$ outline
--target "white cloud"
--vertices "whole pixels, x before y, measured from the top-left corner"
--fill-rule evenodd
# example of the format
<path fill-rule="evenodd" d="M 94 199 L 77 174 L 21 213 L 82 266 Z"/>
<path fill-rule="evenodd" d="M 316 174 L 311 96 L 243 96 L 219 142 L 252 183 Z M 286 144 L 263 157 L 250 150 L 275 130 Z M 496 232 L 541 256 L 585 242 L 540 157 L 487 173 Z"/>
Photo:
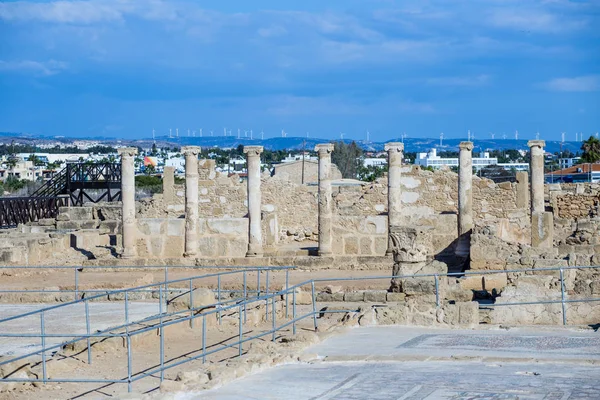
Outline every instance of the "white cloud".
<path fill-rule="evenodd" d="M 10 72 L 31 73 L 37 76 L 48 76 L 56 74 L 68 68 L 66 63 L 60 61 L 52 60 L 41 62 L 28 60 L 14 61 L 6 61 L 0 60 L 0 72 L 5 71 Z"/>
<path fill-rule="evenodd" d="M 484 85 L 488 83 L 490 79 L 489 75 L 481 74 L 481 75 L 469 77 L 465 76 L 445 77 L 428 78 L 425 82 L 430 85 L 441 86 L 480 86 Z"/>
<path fill-rule="evenodd" d="M 489 17 L 489 21 L 493 26 L 517 30 L 525 32 L 554 33 L 576 30 L 583 28 L 588 24 L 587 18 L 580 16 L 554 13 L 549 11 L 536 8 L 516 7 L 497 9 L 490 12 Z"/>
<path fill-rule="evenodd" d="M 96 0 L 92 1 L 59 1 L 40 3 L 21 1 L 5 3 L 0 3 L 0 19 L 20 21 L 40 21 L 58 23 L 70 23 L 87 24 L 123 20 L 126 14 L 136 15 L 143 18 L 151 20 L 160 19 L 160 20 L 173 19 L 177 16 L 176 10 L 168 3 L 159 0 L 143 1 L 111 0 Z"/>
<path fill-rule="evenodd" d="M 600 75 L 588 75 L 586 76 L 582 76 L 570 78 L 555 78 L 541 85 L 548 90 L 566 92 L 585 92 L 600 91 Z"/>

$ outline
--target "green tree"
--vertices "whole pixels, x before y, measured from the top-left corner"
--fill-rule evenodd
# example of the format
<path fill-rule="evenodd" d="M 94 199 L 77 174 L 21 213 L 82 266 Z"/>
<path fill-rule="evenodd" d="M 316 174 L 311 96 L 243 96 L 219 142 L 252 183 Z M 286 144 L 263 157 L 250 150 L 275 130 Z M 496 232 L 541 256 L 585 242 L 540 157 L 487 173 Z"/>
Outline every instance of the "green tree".
<path fill-rule="evenodd" d="M 334 150 L 332 154 L 332 162 L 338 166 L 343 178 L 348 179 L 348 178 L 355 179 L 357 178 L 358 167 L 360 163 L 360 158 L 362 155 L 362 151 L 354 141 L 348 145 L 342 141 L 334 142 Z"/>
<path fill-rule="evenodd" d="M 584 141 L 581 147 L 583 154 L 581 158 L 582 162 L 589 163 L 595 163 L 600 161 L 600 140 L 594 136 L 590 136 L 586 141 Z"/>

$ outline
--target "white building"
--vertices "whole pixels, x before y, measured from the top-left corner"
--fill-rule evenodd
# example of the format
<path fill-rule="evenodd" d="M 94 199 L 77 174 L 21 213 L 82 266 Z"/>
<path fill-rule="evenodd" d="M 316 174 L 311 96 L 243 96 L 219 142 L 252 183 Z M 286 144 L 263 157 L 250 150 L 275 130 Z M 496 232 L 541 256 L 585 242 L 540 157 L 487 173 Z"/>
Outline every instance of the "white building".
<path fill-rule="evenodd" d="M 513 169 L 517 171 L 529 171 L 529 163 L 498 163 L 497 165 L 502 167 L 506 170 L 511 170 Z"/>
<path fill-rule="evenodd" d="M 370 166 L 377 167 L 383 167 L 387 165 L 387 159 L 385 158 L 364 158 L 363 161 L 363 166 L 366 167 Z"/>
<path fill-rule="evenodd" d="M 451 167 L 459 167 L 459 158 L 442 158 L 437 155 L 437 149 L 433 148 L 429 153 L 418 153 L 415 163 L 416 165 L 420 165 L 426 167 L 440 168 L 444 166 Z M 494 157 L 490 157 L 488 152 L 484 152 L 484 158 L 475 157 L 472 159 L 473 167 L 478 170 L 485 167 L 498 164 L 498 160 Z"/>
<path fill-rule="evenodd" d="M 303 157 L 302 153 L 294 154 L 293 156 L 290 152 L 287 157 L 281 160 L 281 163 L 287 163 L 291 162 L 300 161 L 303 159 Z M 318 161 L 318 157 L 314 156 L 311 157 L 309 153 L 305 151 L 304 155 L 304 160 L 307 161 L 311 160 L 314 161 Z"/>
<path fill-rule="evenodd" d="M 578 165 L 581 161 L 581 157 L 575 157 L 573 158 L 560 158 L 559 161 L 559 167 L 560 169 L 564 169 L 569 168 L 575 165 Z"/>
<path fill-rule="evenodd" d="M 8 178 L 13 178 L 21 180 L 35 181 L 43 177 L 43 167 L 34 165 L 32 161 L 27 161 L 21 158 L 16 158 L 13 162 L 9 161 L 8 157 L 3 157 L 0 161 L 0 181 L 4 181 Z"/>

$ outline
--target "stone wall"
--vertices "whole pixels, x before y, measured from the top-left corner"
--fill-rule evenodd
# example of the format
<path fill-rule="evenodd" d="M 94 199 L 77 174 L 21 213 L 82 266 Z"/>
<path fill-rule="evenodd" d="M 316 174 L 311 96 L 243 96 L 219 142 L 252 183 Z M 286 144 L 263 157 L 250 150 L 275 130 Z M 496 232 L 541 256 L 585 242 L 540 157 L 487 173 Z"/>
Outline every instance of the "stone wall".
<path fill-rule="evenodd" d="M 384 256 L 387 249 L 388 238 L 387 233 L 387 216 L 336 216 L 333 221 L 333 253 L 337 255 L 370 255 Z"/>
<path fill-rule="evenodd" d="M 199 222 L 198 234 L 200 257 L 245 257 L 248 243 L 247 238 L 248 222 L 247 218 L 201 218 Z M 137 220 L 138 227 L 137 238 L 137 256 L 148 258 L 178 258 L 183 256 L 185 248 L 184 239 L 185 219 L 163 218 L 142 218 Z"/>
<path fill-rule="evenodd" d="M 600 206 L 600 194 L 595 195 L 587 194 L 570 194 L 558 195 L 556 196 L 553 204 L 554 214 L 560 218 L 569 219 L 576 219 L 594 217 L 599 214 Z"/>

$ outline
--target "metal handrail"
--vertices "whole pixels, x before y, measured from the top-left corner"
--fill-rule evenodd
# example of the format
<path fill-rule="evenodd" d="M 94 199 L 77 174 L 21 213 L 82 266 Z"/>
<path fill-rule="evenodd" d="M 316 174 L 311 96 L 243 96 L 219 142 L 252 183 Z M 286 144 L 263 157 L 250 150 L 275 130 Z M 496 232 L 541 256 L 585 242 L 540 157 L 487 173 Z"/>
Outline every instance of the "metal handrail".
<path fill-rule="evenodd" d="M 44 330 L 44 312 L 40 313 L 41 330 L 39 334 L 31 334 L 26 337 L 39 337 L 42 341 L 42 349 L 32 352 L 27 355 L 0 362 L 0 366 L 18 360 L 40 354 L 42 355 L 43 373 L 41 378 L 2 378 L 0 382 L 22 382 L 127 383 L 130 392 L 133 382 L 160 373 L 160 380 L 164 380 L 164 371 L 191 361 L 201 359 L 204 363 L 207 356 L 229 348 L 237 347 L 239 356 L 243 355 L 243 344 L 259 338 L 271 335 L 271 340 L 275 341 L 277 332 L 292 325 L 292 332 L 296 333 L 296 324 L 303 319 L 312 318 L 314 329 L 318 329 L 318 314 L 325 313 L 350 312 L 355 310 L 317 310 L 317 303 L 315 283 L 326 282 L 385 279 L 434 278 L 436 282 L 436 307 L 440 306 L 438 279 L 443 276 L 480 275 L 514 272 L 559 271 L 561 283 L 561 299 L 510 303 L 486 304 L 481 307 L 551 304 L 562 303 L 563 322 L 566 326 L 566 311 L 565 304 L 584 302 L 600 301 L 600 298 L 569 299 L 565 298 L 564 271 L 575 269 L 600 269 L 600 267 L 584 266 L 580 267 L 556 267 L 533 269 L 482 271 L 470 271 L 466 273 L 427 274 L 333 278 L 312 279 L 290 286 L 286 272 L 286 284 L 283 290 L 268 292 L 268 281 L 264 293 L 260 293 L 260 284 L 257 285 L 256 296 L 247 298 L 246 273 L 266 270 L 258 268 L 250 270 L 224 272 L 220 274 L 244 273 L 244 300 L 234 299 L 222 301 L 219 296 L 217 304 L 193 308 L 193 288 L 189 290 L 191 309 L 169 313 L 162 310 L 164 288 L 167 283 L 189 281 L 192 288 L 192 280 L 216 274 L 210 274 L 138 287 L 158 286 L 160 293 L 159 301 L 160 313 L 132 322 L 126 320 L 126 324 L 105 329 L 94 334 L 89 331 L 85 334 L 72 334 L 68 335 L 46 334 Z M 91 339 L 100 337 L 124 337 L 127 341 L 127 357 L 128 369 L 127 378 L 117 379 L 105 379 L 47 378 L 45 366 L 46 360 L 45 355 L 48 351 L 83 340 L 87 340 L 88 363 L 91 363 Z M 196 350 L 199 354 L 175 361 L 179 356 L 165 362 L 163 329 L 168 326 L 188 321 L 193 326 L 194 320 L 202 318 L 202 348 Z M 139 373 L 133 373 L 131 363 L 132 356 L 131 337 L 159 328 L 160 335 L 160 365 Z M 207 350 L 206 341 L 206 316 L 216 314 L 221 324 L 221 312 L 237 311 L 239 320 L 239 332 L 237 341 Z M 269 321 L 269 304 L 271 308 L 271 328 L 254 336 L 244 337 L 243 326 L 246 320 L 246 310 L 249 305 L 265 301 L 266 320 Z M 300 315 L 296 311 L 296 290 L 309 285 L 312 302 L 312 309 Z M 285 300 L 285 320 L 277 324 L 276 302 Z M 46 347 L 44 338 L 69 337 L 70 341 Z M 137 325 L 158 320 L 158 324 L 143 327 L 139 329 L 133 329 Z M 137 288 L 120 290 L 125 293 L 126 311 L 128 302 L 128 294 Z M 289 320 L 289 305 L 288 298 L 291 294 L 292 315 Z M 14 335 L 0 334 L 0 337 L 14 337 Z M 87 308 L 90 298 L 83 300 Z M 120 329 L 126 332 L 113 332 Z"/>

